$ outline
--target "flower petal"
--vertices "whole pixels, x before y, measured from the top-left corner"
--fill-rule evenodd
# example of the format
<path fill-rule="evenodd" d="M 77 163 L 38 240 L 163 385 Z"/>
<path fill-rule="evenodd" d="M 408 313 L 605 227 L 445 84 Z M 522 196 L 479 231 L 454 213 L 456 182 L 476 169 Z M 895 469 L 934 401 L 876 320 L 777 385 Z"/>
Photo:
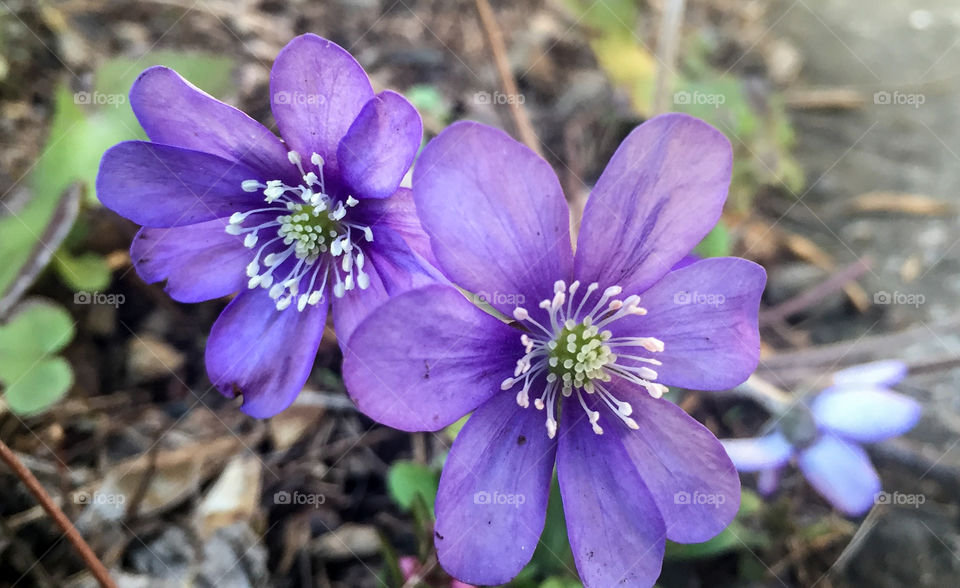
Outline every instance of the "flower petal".
<path fill-rule="evenodd" d="M 921 405 L 907 396 L 881 388 L 866 385 L 856 386 L 835 387 L 823 392 L 816 397 L 811 407 L 818 424 L 828 428 L 844 438 L 860 442 L 875 442 L 903 434 L 913 428 L 919 419 L 922 409 Z"/>
<path fill-rule="evenodd" d="M 833 435 L 826 433 L 810 447 L 800 453 L 798 460 L 799 466 L 812 486 L 826 499 L 842 512 L 851 516 L 859 516 L 868 511 L 874 504 L 876 495 L 881 489 L 880 480 L 866 453 L 861 447 L 844 441 Z"/>
<path fill-rule="evenodd" d="M 664 364 L 655 368 L 659 376 L 658 381 L 666 385 L 702 390 L 722 390 L 740 384 L 752 373 L 758 363 L 760 342 L 758 323 L 759 302 L 767 276 L 762 267 L 752 262 L 737 258 L 709 258 L 669 273 L 659 282 L 642 294 L 640 303 L 649 313 L 643 316 L 630 316 L 609 325 L 615 335 L 656 337 L 664 342 L 664 351 L 654 355 Z"/>
<path fill-rule="evenodd" d="M 325 304 L 309 306 L 302 313 L 293 308 L 279 311 L 265 289 L 245 290 L 231 302 L 213 325 L 206 347 L 206 368 L 212 383 L 226 396 L 243 395 L 242 411 L 257 418 L 266 418 L 281 412 L 293 402 L 302 389 L 312 369 L 326 321 L 327 309 Z"/>
<path fill-rule="evenodd" d="M 853 366 L 839 371 L 833 374 L 833 383 L 835 387 L 850 385 L 862 385 L 890 386 L 897 384 L 905 377 L 908 370 L 906 363 L 896 360 L 884 360 Z"/>
<path fill-rule="evenodd" d="M 332 305 L 335 328 L 341 347 L 348 341 L 357 325 L 371 312 L 392 297 L 413 288 L 437 283 L 436 279 L 421 265 L 421 261 L 401 237 L 386 227 L 379 227 L 375 234 L 375 241 L 363 248 L 366 258 L 364 269 L 369 278 L 369 286 L 362 290 L 356 288 L 347 292 L 343 298 L 334 298 Z"/>
<path fill-rule="evenodd" d="M 754 472 L 778 467 L 787 463 L 793 454 L 794 448 L 781 433 L 776 431 L 765 436 L 753 438 L 725 439 L 720 441 L 737 470 L 744 472 Z"/>
<path fill-rule="evenodd" d="M 261 202 L 263 197 L 242 191 L 241 184 L 246 179 L 264 179 L 259 173 L 244 165 L 210 154 L 171 146 L 139 141 L 126 141 L 118 144 L 106 151 L 101 162 L 96 184 L 97 195 L 105 206 L 138 224 L 151 227 L 167 227 L 189 225 L 229 216 L 235 212 L 252 209 Z"/>
<path fill-rule="evenodd" d="M 654 500 L 665 522 L 667 538 L 673 541 L 688 543 L 706 541 L 720 532 L 732 521 L 739 507 L 740 495 L 740 481 L 737 472 L 720 443 L 711 432 L 676 405 L 664 399 L 655 399 L 643 392 L 633 395 L 633 417 L 640 428 L 634 431 L 615 422 L 604 428 L 612 433 L 618 433 L 627 452 Z M 623 389 L 626 383 L 622 381 L 611 390 Z"/>
<path fill-rule="evenodd" d="M 628 135 L 610 161 L 593 190 L 587 202 L 578 239 L 575 268 L 576 277 L 586 283 L 595 281 L 605 286 L 619 283 L 626 291 L 640 293 L 657 281 L 687 254 L 712 228 L 720 217 L 731 177 L 732 151 L 729 142 L 719 131 L 702 121 L 683 114 L 665 114 L 647 121 Z"/>
<path fill-rule="evenodd" d="M 131 246 L 130 255 L 137 272 L 146 283 L 153 283 L 166 280 L 165 290 L 177 301 L 191 303 L 214 299 L 242 290 L 246 284 L 246 267 L 254 253 L 243 246 L 243 238 L 225 233 L 228 219 L 216 219 L 211 221 L 181 227 L 163 228 L 142 228 L 137 234 Z"/>
<path fill-rule="evenodd" d="M 556 175 L 543 159 L 501 131 L 478 123 L 458 122 L 449 127 L 427 145 L 415 166 L 413 177 L 414 195 L 423 226 L 430 238 L 440 269 L 454 283 L 473 293 L 484 293 L 497 309 L 508 314 L 525 300 L 535 309 L 538 302 L 553 295 L 553 284 L 557 279 L 569 280 L 572 268 L 572 252 L 569 235 L 569 213 Z"/>
<path fill-rule="evenodd" d="M 353 194 L 359 198 L 387 198 L 396 192 L 404 176 L 409 169 L 420 146 L 422 137 L 422 122 L 414 106 L 402 96 L 392 91 L 386 91 L 380 93 L 365 105 L 339 144 L 337 155 L 344 182 L 354 190 Z"/>
<path fill-rule="evenodd" d="M 374 239 L 377 240 L 378 228 L 384 227 L 401 237 L 415 254 L 432 266 L 436 266 L 429 238 L 422 226 L 416 208 L 412 190 L 405 188 L 400 188 L 390 198 L 380 199 L 364 199 L 360 201 L 354 210 L 358 224 L 369 226 L 374 232 Z"/>
<path fill-rule="evenodd" d="M 499 392 L 501 382 L 512 374 L 515 361 L 522 355 L 519 332 L 469 303 L 459 291 L 449 286 L 434 285 L 411 290 L 393 298 L 373 311 L 357 327 L 344 349 L 343 375 L 348 391 L 360 410 L 373 419 L 392 427 L 408 431 L 434 431 L 451 424 Z"/>
<path fill-rule="evenodd" d="M 579 573 L 585 586 L 652 586 L 660 573 L 664 553 L 666 532 L 663 519 L 653 498 L 622 444 L 608 435 L 595 435 L 578 405 L 567 403 L 571 410 L 560 419 L 559 447 L 557 457 L 557 471 L 570 543 Z"/>
<path fill-rule="evenodd" d="M 784 467 L 775 467 L 775 468 L 760 470 L 757 479 L 757 489 L 760 494 L 765 497 L 770 497 L 777 491 L 782 473 Z"/>
<path fill-rule="evenodd" d="M 496 585 L 506 583 L 516 576 L 533 555 L 543 528 L 556 452 L 556 442 L 548 438 L 542 426 L 543 414 L 531 408 L 521 409 L 511 392 L 500 392 L 479 408 L 469 419 L 454 443 L 442 472 L 436 503 L 435 542 L 440 563 L 448 573 L 471 584 Z"/>
<path fill-rule="evenodd" d="M 306 34 L 295 38 L 280 51 L 271 70 L 271 108 L 283 138 L 291 149 L 298 151 L 306 162 L 314 151 L 325 159 L 324 171 L 329 186 L 338 175 L 337 148 L 363 107 L 374 95 L 369 79 L 360 64 L 344 49 L 332 42 L 312 34 Z"/>
<path fill-rule="evenodd" d="M 281 179 L 294 185 L 300 182 L 297 170 L 287 159 L 287 150 L 279 139 L 265 127 L 241 111 L 214 98 L 191 84 L 173 70 L 162 66 L 154 66 L 141 73 L 130 91 L 131 107 L 150 139 L 155 142 L 213 154 L 231 161 L 237 161 L 259 172 L 268 179 Z"/>

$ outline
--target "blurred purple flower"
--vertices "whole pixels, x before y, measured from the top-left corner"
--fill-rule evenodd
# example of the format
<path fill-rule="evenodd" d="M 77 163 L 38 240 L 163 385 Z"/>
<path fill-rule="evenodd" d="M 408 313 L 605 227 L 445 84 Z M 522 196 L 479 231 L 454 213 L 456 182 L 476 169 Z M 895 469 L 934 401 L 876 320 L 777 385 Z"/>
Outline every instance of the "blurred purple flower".
<path fill-rule="evenodd" d="M 411 290 L 388 301 L 360 324 L 345 349 L 344 379 L 359 408 L 377 421 L 408 431 L 438 430 L 475 411 L 457 437 L 442 474 L 436 505 L 435 541 L 442 566 L 461 581 L 483 585 L 506 583 L 530 560 L 542 531 L 555 462 L 572 549 L 585 586 L 651 586 L 659 575 L 666 540 L 701 543 L 721 531 L 737 512 L 741 488 L 736 471 L 713 434 L 661 395 L 668 385 L 707 390 L 727 388 L 741 383 L 755 368 L 759 351 L 757 312 L 766 274 L 759 265 L 737 258 L 710 258 L 670 272 L 719 220 L 730 179 L 732 155 L 729 143 L 715 128 L 686 115 L 665 115 L 648 121 L 628 135 L 596 184 L 585 210 L 575 256 L 571 247 L 568 210 L 557 177 L 548 163 L 501 131 L 473 122 L 457 122 L 427 145 L 414 172 L 414 196 L 440 270 L 453 283 L 472 294 L 473 303 L 454 287 L 437 285 Z M 515 320 L 508 323 L 477 307 L 481 301 Z"/>
<path fill-rule="evenodd" d="M 130 91 L 131 106 L 151 141 L 128 141 L 114 146 L 104 154 L 97 181 L 98 196 L 107 207 L 143 226 L 130 251 L 138 274 L 149 283 L 167 280 L 166 290 L 179 302 L 200 302 L 240 291 L 214 324 L 205 350 L 209 378 L 224 395 L 244 395 L 243 411 L 257 417 L 268 417 L 289 406 L 308 378 L 324 328 L 330 301 L 337 334 L 344 342 L 365 313 L 394 293 L 430 282 L 420 263 L 430 248 L 417 220 L 410 190 L 398 188 L 420 145 L 422 128 L 419 116 L 408 100 L 390 90 L 375 95 L 365 71 L 343 48 L 309 33 L 292 40 L 278 55 L 270 75 L 271 107 L 283 140 L 240 111 L 209 96 L 166 67 L 153 67 L 142 73 Z"/>
<path fill-rule="evenodd" d="M 880 480 L 866 453 L 859 444 L 879 441 L 900 435 L 911 429 L 920 417 L 921 407 L 915 400 L 887 389 L 903 379 L 907 370 L 905 363 L 891 360 L 857 366 L 834 373 L 832 386 L 818 394 L 809 405 L 799 404 L 791 408 L 779 419 L 777 430 L 760 438 L 722 440 L 723 445 L 739 471 L 746 472 L 759 472 L 758 490 L 767 496 L 777 490 L 781 471 L 794 456 L 802 472 L 817 492 L 842 512 L 851 516 L 860 516 L 872 507 L 881 488 Z"/>

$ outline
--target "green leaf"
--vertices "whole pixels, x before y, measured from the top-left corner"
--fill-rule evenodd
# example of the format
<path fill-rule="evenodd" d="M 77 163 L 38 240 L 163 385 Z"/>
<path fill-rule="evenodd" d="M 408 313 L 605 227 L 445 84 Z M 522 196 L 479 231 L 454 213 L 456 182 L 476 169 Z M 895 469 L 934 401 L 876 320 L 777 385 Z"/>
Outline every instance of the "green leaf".
<path fill-rule="evenodd" d="M 28 369 L 6 387 L 5 394 L 5 400 L 12 411 L 21 415 L 31 415 L 43 412 L 63 397 L 72 385 L 73 381 L 73 374 L 70 366 L 63 358 L 54 357 L 41 360 Z"/>
<path fill-rule="evenodd" d="M 0 318 L 6 315 L 47 264 L 56 249 L 66 237 L 77 216 L 82 192 L 76 184 L 62 194 L 48 194 L 28 200 L 24 206 L 14 211 L 6 207 L 0 210 L 9 214 L 0 217 L 0 257 L 3 261 L 0 265 Z"/>
<path fill-rule="evenodd" d="M 111 271 L 104 257 L 95 253 L 87 252 L 74 257 L 62 249 L 54 259 L 54 267 L 58 275 L 65 284 L 75 291 L 99 291 L 104 289 L 111 283 Z"/>
<path fill-rule="evenodd" d="M 139 58 L 116 57 L 105 62 L 97 71 L 94 87 L 96 91 L 105 95 L 119 95 L 127 96 L 134 81 L 145 69 L 157 65 L 162 65 L 175 70 L 183 77 L 201 89 L 214 96 L 221 96 L 229 92 L 233 86 L 232 75 L 235 61 L 228 57 L 209 54 L 174 51 L 153 51 Z"/>
<path fill-rule="evenodd" d="M 703 258 L 714 257 L 721 257 L 730 256 L 732 249 L 732 240 L 729 232 L 721 221 L 711 230 L 697 246 L 693 252 Z"/>
<path fill-rule="evenodd" d="M 46 302 L 37 301 L 23 304 L 7 323 L 0 328 L 0 363 L 10 357 L 22 357 L 35 361 L 42 356 L 54 353 L 65 347 L 74 337 L 74 320 L 62 307 Z"/>
<path fill-rule="evenodd" d="M 387 487 L 393 500 L 405 511 L 410 510 L 417 496 L 420 496 L 429 507 L 432 514 L 438 486 L 439 478 L 436 472 L 429 467 L 409 461 L 397 461 L 391 467 L 387 476 Z"/>

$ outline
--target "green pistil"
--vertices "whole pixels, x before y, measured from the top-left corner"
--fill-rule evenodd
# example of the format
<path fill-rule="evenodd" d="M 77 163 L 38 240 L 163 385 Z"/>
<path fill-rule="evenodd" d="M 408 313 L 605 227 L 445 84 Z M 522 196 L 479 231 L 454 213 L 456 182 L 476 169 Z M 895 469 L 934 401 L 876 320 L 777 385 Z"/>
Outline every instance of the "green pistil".
<path fill-rule="evenodd" d="M 566 323 L 557 338 L 549 343 L 549 370 L 562 384 L 564 388 L 582 387 L 588 382 L 596 379 L 605 380 L 610 379 L 604 372 L 603 367 L 616 360 L 605 340 L 609 338 L 609 332 L 601 332 L 594 326 L 580 323 L 571 325 Z"/>

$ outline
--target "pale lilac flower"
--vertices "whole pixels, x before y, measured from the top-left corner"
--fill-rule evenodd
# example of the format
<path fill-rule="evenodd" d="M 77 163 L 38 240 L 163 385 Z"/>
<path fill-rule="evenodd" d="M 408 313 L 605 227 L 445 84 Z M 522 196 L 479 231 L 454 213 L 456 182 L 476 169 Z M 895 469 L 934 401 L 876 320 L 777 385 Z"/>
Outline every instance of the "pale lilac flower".
<path fill-rule="evenodd" d="M 344 49 L 313 34 L 293 39 L 278 55 L 270 75 L 271 107 L 283 140 L 240 111 L 202 92 L 168 68 L 154 67 L 141 74 L 130 92 L 131 105 L 151 141 L 127 141 L 109 149 L 103 157 L 97 183 L 98 196 L 107 207 L 143 226 L 130 248 L 138 275 L 148 282 L 166 281 L 169 294 L 180 302 L 198 302 L 240 292 L 214 324 L 205 352 L 210 380 L 227 396 L 244 395 L 243 411 L 258 417 L 268 417 L 286 408 L 300 391 L 312 367 L 331 303 L 337 336 L 344 341 L 366 312 L 396 292 L 429 282 L 417 251 L 429 255 L 409 190 L 398 188 L 421 143 L 421 118 L 407 100 L 390 90 L 375 94 L 365 71 Z"/>
<path fill-rule="evenodd" d="M 756 366 L 759 350 L 757 311 L 766 275 L 761 267 L 744 259 L 714 257 L 671 271 L 719 220 L 730 179 L 732 154 L 728 141 L 714 128 L 686 115 L 665 115 L 648 121 L 629 135 L 612 158 L 588 200 L 574 255 L 571 245 L 567 207 L 557 177 L 548 163 L 501 131 L 472 122 L 455 123 L 427 145 L 414 171 L 413 186 L 417 209 L 441 271 L 452 283 L 473 294 L 469 300 L 456 288 L 439 284 L 405 292 L 384 304 L 360 324 L 345 349 L 344 380 L 359 409 L 378 421 L 408 431 L 437 430 L 474 411 L 455 441 L 442 474 L 436 505 L 436 544 L 440 563 L 450 574 L 470 584 L 493 585 L 510 581 L 530 559 L 541 535 L 555 463 L 572 550 L 586 586 L 651 586 L 659 575 L 666 540 L 703 542 L 724 529 L 738 509 L 740 489 L 737 473 L 714 435 L 662 396 L 668 385 L 705 390 L 725 389 L 743 381 Z M 511 320 L 500 320 L 471 302 L 479 297 Z"/>
<path fill-rule="evenodd" d="M 904 363 L 891 360 L 856 366 L 834 373 L 832 386 L 818 394 L 808 405 L 800 402 L 778 418 L 776 429 L 763 437 L 755 438 L 722 440 L 723 444 L 738 470 L 745 472 L 759 472 L 758 487 L 761 493 L 768 495 L 776 491 L 783 468 L 793 459 L 816 491 L 843 513 L 852 516 L 862 515 L 872 507 L 881 488 L 880 479 L 860 444 L 880 441 L 903 434 L 915 425 L 921 413 L 921 406 L 912 399 L 889 389 L 905 376 L 907 368 Z"/>

